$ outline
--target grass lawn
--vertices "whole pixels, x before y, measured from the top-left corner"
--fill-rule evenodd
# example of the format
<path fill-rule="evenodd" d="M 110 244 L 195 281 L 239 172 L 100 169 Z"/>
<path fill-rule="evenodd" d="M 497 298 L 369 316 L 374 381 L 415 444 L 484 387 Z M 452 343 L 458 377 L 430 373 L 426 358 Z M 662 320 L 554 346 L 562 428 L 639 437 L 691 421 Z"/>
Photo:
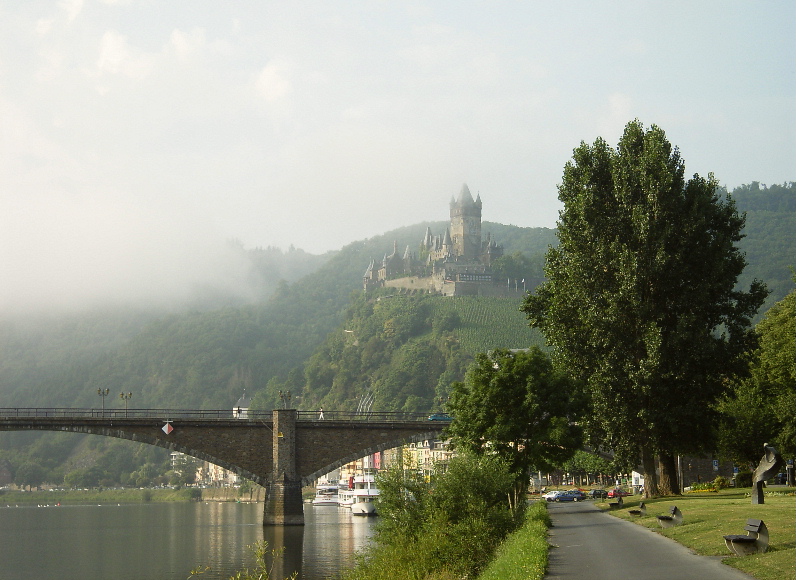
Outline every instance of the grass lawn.
<path fill-rule="evenodd" d="M 637 508 L 641 499 L 638 495 L 625 498 L 623 509 L 613 510 L 611 514 L 647 527 L 671 538 L 701 555 L 712 556 L 727 556 L 724 562 L 749 574 L 760 580 L 780 580 L 796 578 L 796 499 L 793 488 L 778 487 L 766 489 L 764 505 L 751 505 L 750 489 L 729 489 L 718 492 L 688 493 L 682 496 L 645 500 L 647 508 L 646 516 L 632 516 L 627 510 Z M 767 553 L 743 557 L 731 556 L 722 536 L 732 534 L 745 534 L 744 527 L 748 518 L 762 519 L 769 530 L 770 542 Z M 660 528 L 656 515 L 668 515 L 671 507 L 676 505 L 684 515 L 682 525 L 666 529 Z M 596 505 L 607 508 L 607 503 L 603 502 Z"/>
<path fill-rule="evenodd" d="M 536 501 L 529 506 L 524 525 L 505 540 L 498 549 L 494 559 L 479 576 L 477 580 L 541 580 L 544 576 L 547 568 L 549 544 L 547 538 L 549 528 L 551 524 L 545 501 Z"/>

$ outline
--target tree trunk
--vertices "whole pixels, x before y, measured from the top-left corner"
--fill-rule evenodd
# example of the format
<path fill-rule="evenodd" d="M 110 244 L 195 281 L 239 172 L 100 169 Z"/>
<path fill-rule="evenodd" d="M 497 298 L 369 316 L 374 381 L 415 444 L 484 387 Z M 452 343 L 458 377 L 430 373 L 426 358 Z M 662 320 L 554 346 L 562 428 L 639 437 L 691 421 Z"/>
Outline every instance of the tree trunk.
<path fill-rule="evenodd" d="M 677 472 L 675 456 L 667 453 L 661 453 L 659 457 L 660 471 L 661 475 L 660 479 L 659 490 L 662 495 L 680 495 L 680 489 Z"/>
<path fill-rule="evenodd" d="M 644 470 L 645 479 L 644 488 L 644 497 L 648 499 L 659 496 L 657 475 L 655 467 L 655 459 L 653 453 L 649 450 L 643 448 L 641 451 L 642 463 Z"/>

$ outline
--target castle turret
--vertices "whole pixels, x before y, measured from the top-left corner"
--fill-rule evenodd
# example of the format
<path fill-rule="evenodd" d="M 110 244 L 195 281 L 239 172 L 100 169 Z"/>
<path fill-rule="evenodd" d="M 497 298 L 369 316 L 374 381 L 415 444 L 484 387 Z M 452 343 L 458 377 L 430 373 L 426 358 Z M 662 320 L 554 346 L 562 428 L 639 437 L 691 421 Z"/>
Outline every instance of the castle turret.
<path fill-rule="evenodd" d="M 452 200 L 450 209 L 451 223 L 451 236 L 453 244 L 453 254 L 465 260 L 477 260 L 481 252 L 481 222 L 482 204 L 479 193 L 477 200 L 474 201 L 467 185 L 463 184 L 458 201 Z"/>

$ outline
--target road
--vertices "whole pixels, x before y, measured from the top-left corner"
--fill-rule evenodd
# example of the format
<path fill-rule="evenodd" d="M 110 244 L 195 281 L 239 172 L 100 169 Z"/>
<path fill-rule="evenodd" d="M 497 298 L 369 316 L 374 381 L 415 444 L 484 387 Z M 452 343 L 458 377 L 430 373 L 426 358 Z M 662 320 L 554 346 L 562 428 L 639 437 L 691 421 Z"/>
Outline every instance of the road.
<path fill-rule="evenodd" d="M 553 526 L 550 530 L 549 568 L 545 580 L 616 580 L 622 578 L 642 578 L 646 580 L 753 580 L 751 576 L 721 563 L 720 557 L 699 556 L 672 540 L 644 527 L 609 515 L 598 508 L 591 501 L 548 504 Z M 723 542 L 722 538 L 717 536 L 717 542 Z"/>

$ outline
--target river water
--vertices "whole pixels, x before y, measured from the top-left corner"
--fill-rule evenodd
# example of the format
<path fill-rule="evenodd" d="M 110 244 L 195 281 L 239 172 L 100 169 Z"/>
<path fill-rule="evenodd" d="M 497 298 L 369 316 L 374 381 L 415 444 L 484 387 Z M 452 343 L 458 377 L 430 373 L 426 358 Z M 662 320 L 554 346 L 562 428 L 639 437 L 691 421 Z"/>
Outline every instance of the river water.
<path fill-rule="evenodd" d="M 333 506 L 304 505 L 306 526 L 262 527 L 263 504 L 200 503 L 157 503 L 98 505 L 68 505 L 44 507 L 0 504 L 0 580 L 56 579 L 61 580 L 171 580 L 188 578 L 192 569 L 210 565 L 210 569 L 197 577 L 201 580 L 227 579 L 238 570 L 253 566 L 254 558 L 247 546 L 265 539 L 271 548 L 284 548 L 284 554 L 276 564 L 274 578 L 282 579 L 297 570 L 302 580 L 318 580 L 337 577 L 340 571 L 352 565 L 354 553 L 367 545 L 374 531 L 374 519 L 351 516 L 350 510 Z"/>

